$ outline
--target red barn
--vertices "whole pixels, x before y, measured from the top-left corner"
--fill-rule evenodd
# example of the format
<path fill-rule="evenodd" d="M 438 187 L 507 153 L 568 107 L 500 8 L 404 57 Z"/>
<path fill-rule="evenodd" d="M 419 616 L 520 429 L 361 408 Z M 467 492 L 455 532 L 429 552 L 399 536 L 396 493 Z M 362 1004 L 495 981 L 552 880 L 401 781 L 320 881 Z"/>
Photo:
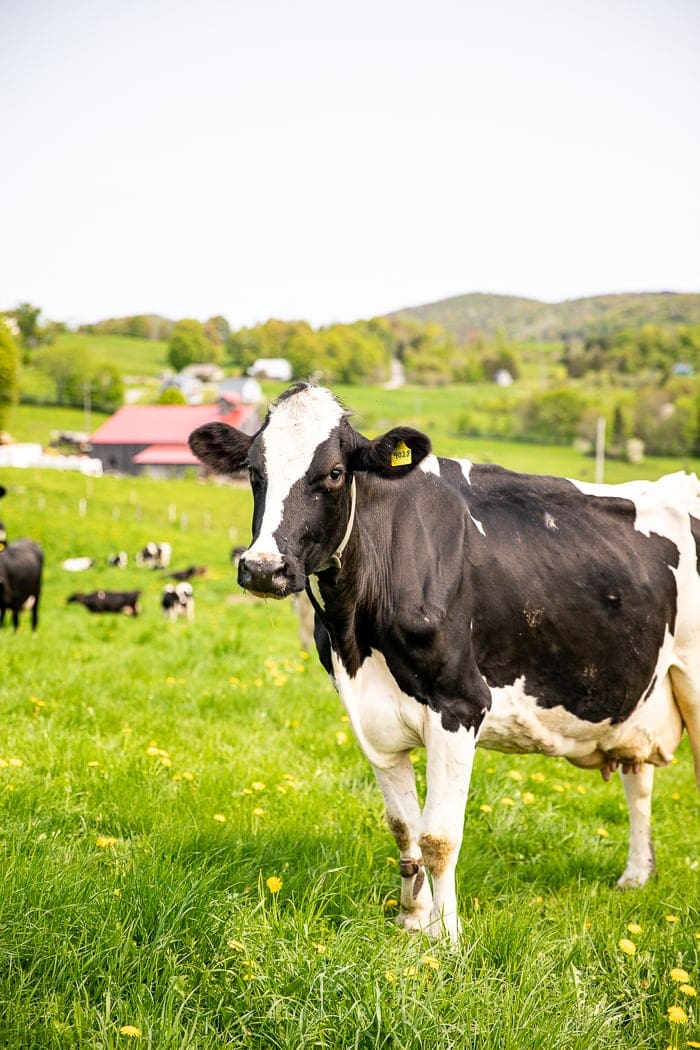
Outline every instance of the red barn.
<path fill-rule="evenodd" d="M 101 460 L 105 472 L 162 477 L 181 476 L 187 467 L 201 467 L 201 463 L 192 453 L 187 444 L 189 436 L 198 426 L 215 421 L 222 421 L 247 433 L 255 433 L 261 424 L 255 406 L 222 399 L 216 404 L 198 406 L 148 405 L 123 406 L 91 435 L 91 443 L 94 456 Z"/>

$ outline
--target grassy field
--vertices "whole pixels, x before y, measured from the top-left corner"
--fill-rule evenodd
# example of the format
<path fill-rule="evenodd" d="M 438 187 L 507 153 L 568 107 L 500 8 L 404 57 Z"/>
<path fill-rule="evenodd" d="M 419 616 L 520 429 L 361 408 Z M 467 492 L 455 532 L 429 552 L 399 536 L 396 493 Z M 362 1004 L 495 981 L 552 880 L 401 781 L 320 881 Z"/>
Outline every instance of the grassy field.
<path fill-rule="evenodd" d="M 38 633 L 32 637 L 26 613 L 19 632 L 0 632 L 0 693 L 4 715 L 0 746 L 0 1048 L 36 1050 L 146 1046 L 159 1050 L 218 1050 L 222 1047 L 289 1048 L 473 1048 L 477 1050 L 601 1050 L 682 1047 L 700 1044 L 700 1020 L 691 990 L 700 982 L 700 806 L 685 742 L 674 765 L 658 774 L 654 812 L 659 875 L 644 891 L 618 892 L 614 882 L 625 865 L 627 818 L 621 787 L 556 760 L 478 753 L 458 877 L 464 934 L 458 949 L 395 928 L 399 882 L 395 846 L 385 826 L 379 790 L 352 737 L 338 700 L 314 658 L 300 651 L 291 607 L 252 599 L 237 588 L 229 561 L 230 545 L 248 540 L 251 502 L 247 489 L 186 481 L 160 482 L 6 470 L 0 479 L 9 490 L 0 510 L 11 537 L 30 534 L 46 547 L 45 586 Z M 196 624 L 166 624 L 159 611 L 161 575 L 149 570 L 106 568 L 105 555 L 122 547 L 132 555 L 149 538 L 173 543 L 173 568 L 206 563 L 209 574 L 196 582 Z M 142 616 L 99 618 L 65 600 L 72 590 L 142 588 Z M 543 470 L 559 469 L 546 450 L 498 443 L 493 458 L 539 454 Z M 89 554 L 99 564 L 79 576 L 61 569 L 64 557 Z M 670 1006 L 681 1006 L 688 1024 L 670 1023 Z M 362 412 L 362 390 L 345 398 Z M 424 759 L 416 753 L 418 780 L 424 784 Z M 688 981 L 673 980 L 672 968 L 687 970 Z"/>

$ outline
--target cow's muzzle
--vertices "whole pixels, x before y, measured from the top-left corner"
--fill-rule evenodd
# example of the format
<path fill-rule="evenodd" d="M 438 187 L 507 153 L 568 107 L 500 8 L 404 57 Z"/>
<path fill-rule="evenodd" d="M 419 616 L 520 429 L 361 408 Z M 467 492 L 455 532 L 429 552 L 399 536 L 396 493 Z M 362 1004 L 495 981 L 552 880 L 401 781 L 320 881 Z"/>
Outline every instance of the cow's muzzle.
<path fill-rule="evenodd" d="M 277 555 L 243 553 L 240 558 L 238 566 L 238 582 L 241 587 L 258 596 L 281 599 L 304 588 L 305 580 L 303 573 L 296 571 L 286 559 Z"/>

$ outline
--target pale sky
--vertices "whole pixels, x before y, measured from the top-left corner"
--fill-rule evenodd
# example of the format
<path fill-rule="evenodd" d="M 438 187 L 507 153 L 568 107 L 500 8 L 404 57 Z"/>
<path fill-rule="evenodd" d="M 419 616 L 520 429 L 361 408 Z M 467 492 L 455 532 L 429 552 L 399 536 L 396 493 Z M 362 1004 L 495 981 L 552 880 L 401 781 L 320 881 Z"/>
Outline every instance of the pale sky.
<path fill-rule="evenodd" d="M 151 311 L 175 319 L 223 314 L 235 328 L 275 317 L 321 324 L 350 321 L 477 290 L 552 300 L 623 291 L 700 291 L 700 2 L 683 0 L 351 0 L 0 0 L 0 311 L 29 300 L 51 319 L 77 323 Z"/>

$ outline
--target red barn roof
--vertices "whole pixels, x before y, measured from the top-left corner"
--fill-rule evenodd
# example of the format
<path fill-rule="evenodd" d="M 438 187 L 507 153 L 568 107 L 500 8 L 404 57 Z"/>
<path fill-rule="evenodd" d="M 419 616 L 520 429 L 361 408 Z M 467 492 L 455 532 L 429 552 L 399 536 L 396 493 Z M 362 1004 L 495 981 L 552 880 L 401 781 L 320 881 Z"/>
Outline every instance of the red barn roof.
<path fill-rule="evenodd" d="M 255 410 L 252 405 L 240 405 L 223 414 L 217 404 L 198 406 L 178 406 L 166 405 L 144 406 L 123 406 L 91 435 L 91 444 L 129 444 L 186 445 L 190 433 L 199 426 L 209 422 L 220 421 L 239 428 Z"/>

